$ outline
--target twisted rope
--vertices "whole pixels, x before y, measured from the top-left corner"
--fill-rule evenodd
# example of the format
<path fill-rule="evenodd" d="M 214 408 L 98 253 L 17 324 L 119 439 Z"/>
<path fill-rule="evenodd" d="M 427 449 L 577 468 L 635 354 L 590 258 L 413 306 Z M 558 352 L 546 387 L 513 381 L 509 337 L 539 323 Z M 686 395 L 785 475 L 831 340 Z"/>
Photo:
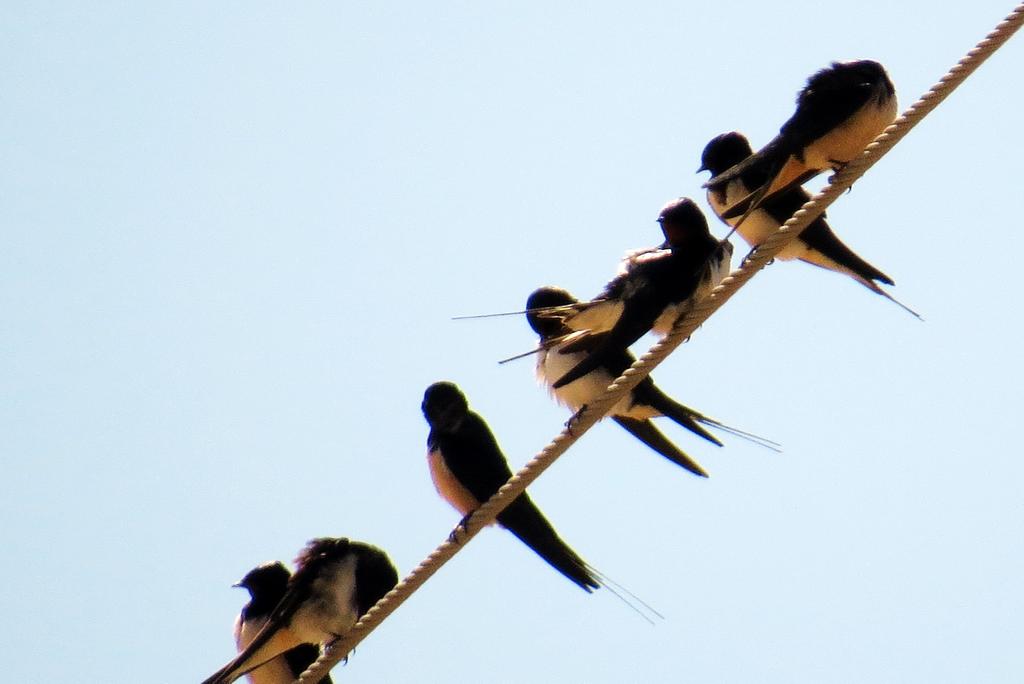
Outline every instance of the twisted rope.
<path fill-rule="evenodd" d="M 296 680 L 296 684 L 315 684 L 387 617 L 533 482 L 560 456 L 608 412 L 626 392 L 630 391 L 789 243 L 968 77 L 971 73 L 1016 32 L 1024 21 L 1024 3 L 1021 3 L 914 104 L 881 133 L 860 155 L 832 177 L 828 186 L 813 197 L 708 295 L 677 320 L 672 330 L 629 368 L 539 453 L 468 518 L 465 528 L 459 527 L 400 583 L 363 616 L 349 632 L 327 647 L 319 659 Z"/>

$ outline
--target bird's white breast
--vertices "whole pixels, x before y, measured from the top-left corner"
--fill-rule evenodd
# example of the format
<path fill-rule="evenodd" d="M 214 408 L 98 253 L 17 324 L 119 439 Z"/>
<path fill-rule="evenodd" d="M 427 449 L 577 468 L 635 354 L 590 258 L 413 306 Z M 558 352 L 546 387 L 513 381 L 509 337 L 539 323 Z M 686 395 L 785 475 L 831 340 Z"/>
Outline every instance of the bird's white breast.
<path fill-rule="evenodd" d="M 557 389 L 552 389 L 552 384 L 562 377 L 587 356 L 585 352 L 562 353 L 561 351 L 573 338 L 538 354 L 537 377 L 549 390 L 559 404 L 576 411 L 600 396 L 615 379 L 601 367 L 566 385 Z M 618 415 L 629 410 L 629 393 L 610 410 L 609 414 Z"/>
<path fill-rule="evenodd" d="M 301 641 L 308 643 L 324 643 L 344 634 L 357 622 L 358 618 L 355 590 L 356 579 L 355 574 L 357 559 L 355 555 L 349 554 L 343 558 L 324 567 L 317 578 L 313 580 L 311 596 L 299 606 L 291 620 L 290 629 Z"/>

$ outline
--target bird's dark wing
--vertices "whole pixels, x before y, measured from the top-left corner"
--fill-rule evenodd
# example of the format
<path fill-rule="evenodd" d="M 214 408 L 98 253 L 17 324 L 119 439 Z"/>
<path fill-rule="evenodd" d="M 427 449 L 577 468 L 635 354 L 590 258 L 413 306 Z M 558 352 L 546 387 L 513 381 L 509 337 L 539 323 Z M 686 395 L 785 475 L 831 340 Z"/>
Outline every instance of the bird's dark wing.
<path fill-rule="evenodd" d="M 356 582 L 356 599 L 358 615 L 361 617 L 398 583 L 398 574 L 396 568 L 386 554 L 380 549 L 371 545 L 353 541 L 352 548 L 358 559 L 355 572 Z"/>
<path fill-rule="evenodd" d="M 233 681 L 278 656 L 301 645 L 283 622 L 268 621 L 247 647 L 226 665 L 205 680 L 201 684 L 225 684 Z"/>
<path fill-rule="evenodd" d="M 613 420 L 635 437 L 666 458 L 694 474 L 703 477 L 709 476 L 701 465 L 676 446 L 658 430 L 650 420 L 640 420 L 624 416 L 612 416 Z"/>
<path fill-rule="evenodd" d="M 651 327 L 656 319 L 660 309 L 632 316 L 627 310 L 613 329 L 596 344 L 593 350 L 581 361 L 563 376 L 553 383 L 552 388 L 558 389 L 582 377 L 604 365 L 607 355 L 620 352 L 644 335 Z"/>
<path fill-rule="evenodd" d="M 827 223 L 826 216 L 823 212 L 800 235 L 799 240 L 821 253 L 833 261 L 867 280 L 877 280 L 889 285 L 895 284 L 891 278 L 864 260 L 839 239 Z M 781 224 L 787 220 L 810 199 L 810 194 L 798 187 L 765 202 L 762 208 Z"/>
<path fill-rule="evenodd" d="M 889 285 L 894 285 L 894 281 L 888 276 L 856 254 L 836 236 L 823 219 L 819 219 L 814 222 L 801 234 L 800 239 L 811 247 L 842 266 L 852 271 L 862 278 L 869 281 L 876 280 Z"/>
<path fill-rule="evenodd" d="M 748 195 L 728 207 L 720 216 L 724 220 L 744 216 L 767 203 L 795 189 L 799 189 L 803 184 L 820 173 L 818 170 L 810 169 L 798 174 L 788 182 L 773 191 L 768 191 L 779 172 L 786 165 L 784 160 L 765 183 L 751 190 Z"/>
<path fill-rule="evenodd" d="M 455 433 L 442 433 L 435 435 L 435 444 L 441 451 L 446 465 L 454 477 L 477 501 L 484 503 L 513 475 L 497 442 L 485 420 L 470 410 Z"/>
<path fill-rule="evenodd" d="M 643 404 L 649 406 L 662 415 L 667 417 L 704 439 L 718 446 L 722 446 L 722 442 L 699 424 L 698 420 L 704 418 L 703 414 L 677 402 L 662 391 L 647 377 L 634 390 L 633 398 L 634 404 Z"/>
<path fill-rule="evenodd" d="M 566 374 L 553 383 L 553 388 L 557 389 L 589 373 L 604 364 L 610 355 L 620 353 L 649 331 L 658 317 L 669 303 L 664 292 L 660 292 L 656 286 L 644 285 L 633 291 L 633 295 L 623 302 L 623 312 L 611 330 L 595 339 L 589 341 L 591 348 L 590 353 Z"/>
<path fill-rule="evenodd" d="M 513 476 L 507 462 L 486 422 L 477 413 L 469 412 L 455 434 L 439 435 L 438 443 L 447 465 L 455 478 L 481 503 L 486 501 Z M 497 518 L 498 522 L 516 536 L 550 564 L 575 583 L 588 591 L 600 586 L 585 564 L 558 536 L 553 528 L 525 493 L 515 499 Z"/>
<path fill-rule="evenodd" d="M 561 538 L 525 492 L 515 499 L 510 506 L 498 515 L 498 522 L 512 533 L 554 568 L 584 590 L 589 592 L 599 587 L 600 583 L 584 561 Z"/>
<path fill-rule="evenodd" d="M 717 189 L 738 178 L 742 178 L 749 189 L 753 192 L 758 187 L 766 183 L 775 176 L 782 167 L 790 153 L 786 145 L 786 140 L 781 136 L 777 136 L 766 145 L 743 160 L 708 180 L 702 187 L 710 189 Z"/>

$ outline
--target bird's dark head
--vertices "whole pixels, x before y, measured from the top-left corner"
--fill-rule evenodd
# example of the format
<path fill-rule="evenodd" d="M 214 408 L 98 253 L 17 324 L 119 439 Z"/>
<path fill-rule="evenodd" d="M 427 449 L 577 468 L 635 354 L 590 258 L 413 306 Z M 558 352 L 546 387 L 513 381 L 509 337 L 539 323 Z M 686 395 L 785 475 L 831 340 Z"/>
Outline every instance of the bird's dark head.
<path fill-rule="evenodd" d="M 468 403 L 465 396 L 455 383 L 444 381 L 431 384 L 425 392 L 421 407 L 427 421 L 431 428 L 443 430 L 452 430 L 457 428 L 468 412 Z"/>
<path fill-rule="evenodd" d="M 828 67 L 817 72 L 809 78 L 807 84 L 798 96 L 798 106 L 807 94 L 814 92 L 820 93 L 831 92 L 848 92 L 866 88 L 874 91 L 877 99 L 889 99 L 895 94 L 895 89 L 885 69 L 879 62 L 871 60 L 857 60 L 842 62 L 834 62 Z"/>
<path fill-rule="evenodd" d="M 351 543 L 348 538 L 339 538 L 323 537 L 310 540 L 296 558 L 295 563 L 297 568 L 302 568 L 314 562 L 321 562 L 342 559 L 350 553 Z"/>
<path fill-rule="evenodd" d="M 577 299 L 564 289 L 551 286 L 546 286 L 537 289 L 529 296 L 526 305 L 526 314 L 527 320 L 532 329 L 544 339 L 560 335 L 564 331 L 563 314 L 557 311 L 545 311 L 549 309 L 577 303 Z"/>
<path fill-rule="evenodd" d="M 697 172 L 710 171 L 713 177 L 718 175 L 747 158 L 753 153 L 748 139 L 739 132 L 733 131 L 716 136 L 706 145 L 702 153 L 701 166 Z"/>
<path fill-rule="evenodd" d="M 895 88 L 882 64 L 872 60 L 860 60 L 852 62 L 847 62 L 857 74 L 862 83 L 869 84 L 879 93 L 879 100 L 884 95 L 885 98 L 889 98 L 895 95 Z"/>
<path fill-rule="evenodd" d="M 688 198 L 680 198 L 670 202 L 663 207 L 659 215 L 658 220 L 668 244 L 673 250 L 681 248 L 685 249 L 692 244 L 704 242 L 711 238 L 707 222 L 703 214 L 695 202 Z"/>
<path fill-rule="evenodd" d="M 274 595 L 279 596 L 283 595 L 286 586 L 291 576 L 291 572 L 279 560 L 262 564 L 251 570 L 233 586 L 247 589 L 251 597 L 255 599 L 262 595 Z"/>

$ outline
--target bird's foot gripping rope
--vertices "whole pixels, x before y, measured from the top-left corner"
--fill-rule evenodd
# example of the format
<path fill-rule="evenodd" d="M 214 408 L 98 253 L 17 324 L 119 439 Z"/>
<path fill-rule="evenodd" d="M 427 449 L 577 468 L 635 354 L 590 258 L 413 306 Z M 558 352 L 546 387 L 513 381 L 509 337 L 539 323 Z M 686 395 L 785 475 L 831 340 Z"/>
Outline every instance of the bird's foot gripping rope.
<path fill-rule="evenodd" d="M 450 533 L 448 537 L 448 542 L 452 544 L 460 544 L 459 536 L 464 536 L 468 533 L 469 523 L 475 512 L 474 510 L 462 518 L 462 519 Z"/>
<path fill-rule="evenodd" d="M 573 435 L 575 427 L 585 413 L 588 409 L 588 405 L 584 403 L 564 424 L 564 429 L 569 435 Z"/>
<path fill-rule="evenodd" d="M 956 88 L 1019 29 L 1024 20 L 1024 3 L 1020 4 L 927 92 L 868 146 L 865 151 L 836 174 L 829 185 L 813 197 L 770 237 L 759 245 L 759 249 L 675 324 L 671 332 L 628 369 L 581 415 L 572 432 L 564 430 L 516 474 L 467 521 L 466 534 L 460 545 L 445 540 L 404 579 L 361 618 L 341 639 L 329 646 L 313 665 L 296 680 L 296 684 L 315 684 L 441 567 L 481 529 L 490 522 L 630 390 L 728 300 L 805 228 Z"/>

